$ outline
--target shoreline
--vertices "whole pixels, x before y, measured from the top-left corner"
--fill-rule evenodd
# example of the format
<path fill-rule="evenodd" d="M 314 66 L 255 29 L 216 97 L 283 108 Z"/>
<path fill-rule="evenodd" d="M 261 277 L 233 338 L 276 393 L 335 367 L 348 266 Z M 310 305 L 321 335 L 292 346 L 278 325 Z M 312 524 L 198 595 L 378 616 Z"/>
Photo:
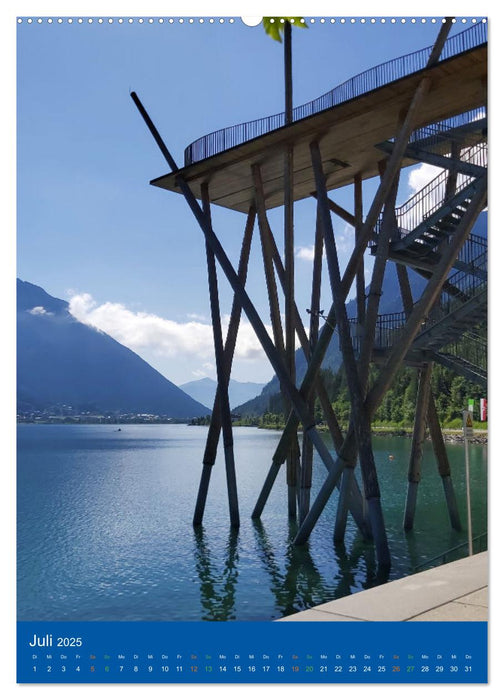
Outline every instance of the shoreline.
<path fill-rule="evenodd" d="M 17 420 L 17 424 L 60 425 L 110 425 L 111 427 L 119 425 L 158 425 L 165 424 L 192 425 L 186 421 L 171 419 L 151 421 L 145 420 L 117 420 L 113 421 L 73 420 Z M 387 437 L 402 437 L 411 438 L 413 433 L 413 427 L 405 428 L 400 428 L 393 426 L 373 426 L 371 430 L 373 435 Z M 447 428 L 441 430 L 445 443 L 464 443 L 463 429 L 453 429 Z M 468 443 L 484 445 L 488 444 L 488 429 L 474 429 L 474 437 L 468 439 Z M 263 430 L 283 430 L 283 426 L 279 425 L 264 426 L 250 425 L 242 425 L 238 422 L 232 427 L 245 427 Z M 329 432 L 327 426 L 321 425 L 317 428 L 323 433 Z M 427 431 L 425 438 L 427 440 L 431 439 Z"/>
<path fill-rule="evenodd" d="M 413 433 L 413 428 L 406 428 L 380 427 L 372 427 L 372 435 L 406 437 L 411 437 Z M 450 443 L 464 443 L 464 438 L 462 429 L 441 429 L 442 434 L 445 442 Z M 488 444 L 488 430 L 482 429 L 474 429 L 474 436 L 467 441 L 472 444 Z M 429 433 L 427 431 L 425 438 L 427 440 L 431 440 Z"/>
<path fill-rule="evenodd" d="M 392 426 L 372 426 L 371 431 L 373 436 L 394 437 L 402 437 L 411 438 L 413 433 L 413 427 L 403 428 Z M 464 444 L 464 438 L 462 429 L 452 428 L 442 428 L 441 430 L 445 443 L 451 443 Z M 475 429 L 473 437 L 467 441 L 472 444 L 479 444 L 484 445 L 488 444 L 488 429 Z M 263 430 L 283 430 L 283 426 L 240 426 L 239 424 L 235 427 L 253 427 Z M 326 425 L 321 425 L 317 428 L 322 432 L 329 432 Z M 425 436 L 425 440 L 431 440 L 428 430 Z M 348 426 L 342 427 L 344 431 Z"/>

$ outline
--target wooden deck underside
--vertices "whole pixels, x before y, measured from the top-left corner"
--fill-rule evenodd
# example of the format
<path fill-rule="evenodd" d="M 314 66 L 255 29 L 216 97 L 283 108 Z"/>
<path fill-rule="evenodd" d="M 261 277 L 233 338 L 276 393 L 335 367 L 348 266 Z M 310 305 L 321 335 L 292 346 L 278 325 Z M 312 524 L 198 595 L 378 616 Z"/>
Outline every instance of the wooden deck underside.
<path fill-rule="evenodd" d="M 397 132 L 401 116 L 407 108 L 420 79 L 427 76 L 432 80 L 431 89 L 423 102 L 415 123 L 416 128 L 486 105 L 487 47 L 482 46 L 337 106 L 267 134 L 177 171 L 154 179 L 151 184 L 175 192 L 180 192 L 175 183 L 176 175 L 180 173 L 189 184 L 195 196 L 199 198 L 201 183 L 208 183 L 211 203 L 246 213 L 255 199 L 251 170 L 253 163 L 261 166 L 267 209 L 283 205 L 283 174 L 285 145 L 291 143 L 294 151 L 294 201 L 311 196 L 315 189 L 309 147 L 310 141 L 319 140 L 328 189 L 332 190 L 351 184 L 358 173 L 364 179 L 378 175 L 378 163 L 385 155 L 374 146 L 393 137 Z M 413 160 L 403 159 L 402 167 L 413 164 Z"/>

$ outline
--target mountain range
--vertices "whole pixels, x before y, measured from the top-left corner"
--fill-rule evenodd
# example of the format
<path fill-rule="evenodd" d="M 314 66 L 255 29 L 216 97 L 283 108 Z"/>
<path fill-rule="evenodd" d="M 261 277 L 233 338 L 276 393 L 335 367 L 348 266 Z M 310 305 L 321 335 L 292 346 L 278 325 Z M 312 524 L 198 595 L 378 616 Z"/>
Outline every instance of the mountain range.
<path fill-rule="evenodd" d="M 185 383 L 179 386 L 187 394 L 204 405 L 209 407 L 209 413 L 213 406 L 217 385 L 216 381 L 207 377 L 201 379 Z M 229 383 L 229 396 L 230 406 L 232 407 L 242 404 L 258 395 L 264 387 L 264 383 L 245 382 L 241 382 L 231 379 Z"/>
<path fill-rule="evenodd" d="M 132 351 L 97 329 L 79 322 L 70 313 L 68 303 L 49 295 L 41 287 L 17 279 L 17 388 L 18 412 L 43 411 L 54 407 L 81 412 L 124 414 L 152 414 L 177 419 L 185 419 L 207 415 L 208 409 L 168 380 Z"/>
<path fill-rule="evenodd" d="M 17 390 L 18 412 L 43 411 L 55 407 L 71 407 L 74 412 L 125 413 L 131 414 L 148 413 L 182 420 L 208 415 L 213 404 L 217 382 L 208 378 L 187 383 L 177 387 L 132 351 L 97 329 L 79 322 L 70 312 L 68 303 L 49 295 L 41 287 L 17 279 Z M 248 382 L 230 381 L 230 403 L 236 413 L 244 415 L 258 415 L 267 410 L 270 398 L 280 391 L 279 380 L 275 377 L 265 385 Z M 380 306 L 380 314 L 397 312 L 403 310 L 394 265 L 387 263 Z M 342 361 L 337 332 L 334 333 L 322 366 L 336 373 Z M 409 274 L 414 300 L 418 299 L 426 283 L 423 278 L 409 270 Z M 473 234 L 487 237 L 487 211 L 481 213 L 473 228 Z M 296 353 L 296 373 L 299 385 L 307 366 L 303 351 L 299 349 Z M 356 316 L 356 299 L 346 305 L 349 319 Z"/>

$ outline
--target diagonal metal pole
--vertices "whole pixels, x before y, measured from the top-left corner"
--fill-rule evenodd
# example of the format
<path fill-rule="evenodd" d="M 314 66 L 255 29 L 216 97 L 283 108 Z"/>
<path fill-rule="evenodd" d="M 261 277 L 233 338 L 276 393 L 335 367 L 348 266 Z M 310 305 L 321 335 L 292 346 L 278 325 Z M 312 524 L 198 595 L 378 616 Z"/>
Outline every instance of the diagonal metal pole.
<path fill-rule="evenodd" d="M 215 396 L 211 418 L 203 460 L 203 466 L 193 520 L 193 526 L 199 526 L 202 522 L 212 469 L 215 463 L 218 444 L 222 425 L 219 398 L 219 390 L 217 389 Z M 228 387 L 231 372 L 232 360 L 236 344 L 241 314 L 241 306 L 236 294 L 233 300 L 224 351 L 224 362 Z M 255 208 L 251 207 L 248 214 L 242 245 L 238 270 L 238 276 L 245 286 L 255 218 Z"/>

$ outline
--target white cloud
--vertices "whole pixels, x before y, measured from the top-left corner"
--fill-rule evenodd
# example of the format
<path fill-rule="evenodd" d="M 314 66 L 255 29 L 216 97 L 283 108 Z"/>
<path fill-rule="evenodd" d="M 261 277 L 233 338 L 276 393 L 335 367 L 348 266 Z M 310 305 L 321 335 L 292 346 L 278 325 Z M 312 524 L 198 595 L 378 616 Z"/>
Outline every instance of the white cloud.
<path fill-rule="evenodd" d="M 408 184 L 411 191 L 411 195 L 415 194 L 419 191 L 441 173 L 443 169 L 423 162 L 420 166 L 410 171 L 408 179 Z"/>
<path fill-rule="evenodd" d="M 355 231 L 354 227 L 347 223 L 345 223 L 342 231 L 335 232 L 335 240 L 338 254 L 349 255 L 353 250 L 355 246 Z"/>
<path fill-rule="evenodd" d="M 314 259 L 314 246 L 301 246 L 296 248 L 295 256 L 299 259 L 305 261 L 312 262 Z"/>
<path fill-rule="evenodd" d="M 50 316 L 54 314 L 52 312 L 48 312 L 43 306 L 37 306 L 28 311 L 30 312 L 29 313 L 33 315 L 48 315 Z"/>
<path fill-rule="evenodd" d="M 141 354 L 146 352 L 161 357 L 175 359 L 182 361 L 197 360 L 207 372 L 214 371 L 214 344 L 211 324 L 195 320 L 180 322 L 167 319 L 149 313 L 132 311 L 122 304 L 110 302 L 98 305 L 89 293 L 75 295 L 70 299 L 69 306 L 71 314 L 81 322 L 94 327 L 108 334 L 120 343 Z M 264 353 L 249 322 L 241 320 L 234 358 L 242 360 L 264 359 Z M 229 317 L 223 317 L 223 334 L 225 340 Z"/>

